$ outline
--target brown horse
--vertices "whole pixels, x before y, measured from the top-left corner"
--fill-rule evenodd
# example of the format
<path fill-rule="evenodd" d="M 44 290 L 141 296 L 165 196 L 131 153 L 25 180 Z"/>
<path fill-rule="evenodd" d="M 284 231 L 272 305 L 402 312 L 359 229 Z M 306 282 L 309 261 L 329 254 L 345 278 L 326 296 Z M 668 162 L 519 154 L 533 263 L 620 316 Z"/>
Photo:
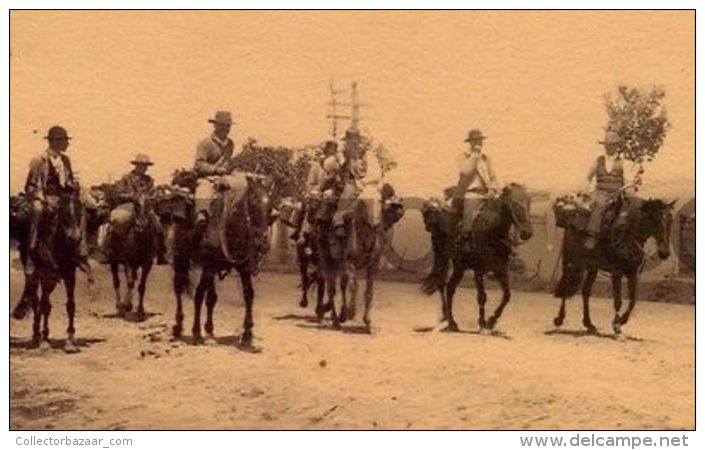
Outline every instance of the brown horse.
<path fill-rule="evenodd" d="M 156 234 L 148 214 L 151 207 L 151 201 L 146 194 L 141 194 L 137 200 L 132 203 L 135 213 L 133 223 L 128 223 L 119 230 L 112 224 L 105 247 L 106 257 L 110 265 L 115 296 L 116 314 L 121 315 L 131 312 L 133 307 L 132 301 L 135 285 L 139 279 L 137 287 L 139 298 L 137 312 L 137 320 L 143 320 L 145 316 L 144 300 L 147 282 L 154 260 L 156 247 L 155 242 Z M 120 279 L 120 266 L 124 267 L 127 285 L 124 298 L 121 298 Z"/>
<path fill-rule="evenodd" d="M 14 237 L 20 240 L 20 256 L 23 266 L 27 265 L 28 259 L 31 255 L 35 269 L 33 273 L 25 275 L 25 286 L 22 299 L 15 309 L 13 316 L 23 318 L 26 305 L 31 305 L 33 312 L 33 345 L 43 348 L 49 348 L 49 318 L 52 307 L 50 297 L 59 282 L 63 281 L 67 296 L 66 309 L 68 322 L 67 338 L 63 349 L 68 353 L 79 352 L 75 339 L 75 296 L 76 270 L 81 263 L 82 257 L 80 249 L 82 236 L 82 226 L 85 219 L 85 211 L 76 192 L 61 197 L 51 213 L 45 216 L 39 226 L 40 241 L 35 251 L 30 252 L 28 248 L 29 224 L 11 213 L 11 231 L 14 230 Z"/>
<path fill-rule="evenodd" d="M 248 351 L 258 350 L 252 344 L 254 323 L 252 314 L 255 292 L 253 287 L 252 278 L 258 271 L 261 263 L 268 250 L 267 231 L 273 220 L 271 200 L 269 194 L 270 183 L 261 177 L 247 176 L 247 190 L 240 196 L 231 191 L 225 192 L 221 198 L 215 200 L 213 209 L 220 209 L 220 214 L 211 214 L 211 219 L 220 218 L 219 222 L 210 224 L 208 232 L 194 249 L 193 238 L 192 211 L 188 212 L 185 217 L 174 216 L 174 287 L 177 303 L 177 308 L 173 333 L 174 337 L 180 337 L 183 330 L 183 315 L 182 297 L 189 285 L 189 272 L 191 261 L 199 263 L 201 267 L 201 275 L 194 296 L 195 307 L 192 332 L 194 343 L 203 342 L 201 331 L 201 309 L 205 299 L 207 313 L 205 331 L 209 340 L 214 339 L 213 312 L 218 298 L 215 283 L 216 275 L 221 278 L 234 269 L 240 276 L 246 309 L 244 320 L 244 329 L 239 341 L 239 348 Z"/>
<path fill-rule="evenodd" d="M 371 313 L 375 281 L 383 252 L 390 242 L 389 230 L 403 217 L 404 208 L 401 202 L 395 195 L 394 190 L 389 184 L 384 184 L 381 204 L 372 207 L 381 207 L 381 217 L 377 224 L 368 215 L 369 209 L 364 200 L 358 199 L 353 207 L 352 216 L 347 222 L 345 236 L 338 235 L 333 229 L 330 221 L 320 222 L 319 228 L 320 267 L 323 269 L 328 297 L 328 304 L 317 307 L 317 319 L 322 320 L 326 310 L 330 310 L 333 329 L 341 329 L 341 323 L 354 318 L 356 313 L 356 301 L 359 288 L 359 276 L 365 276 L 365 289 L 364 293 L 365 305 L 363 320 L 367 334 L 372 332 Z M 338 285 L 340 286 L 342 302 L 338 315 L 335 300 Z"/>
<path fill-rule="evenodd" d="M 511 227 L 517 228 L 520 239 L 527 240 L 531 237 L 533 232 L 530 220 L 530 198 L 524 187 L 518 184 L 512 183 L 504 188 L 499 198 L 487 202 L 486 208 L 481 211 L 474 224 L 481 224 L 480 229 L 467 233 L 460 233 L 458 213 L 438 205 L 436 202 L 427 202 L 422 212 L 426 229 L 431 233 L 434 256 L 434 265 L 431 273 L 424 282 L 423 289 L 429 295 L 437 290 L 441 293 L 443 319 L 447 324 L 447 331 L 457 331 L 458 327 L 453 316 L 453 298 L 466 270 L 473 270 L 479 310 L 478 323 L 481 331 L 493 329 L 511 298 L 508 265 L 512 250 L 510 236 Z M 494 274 L 502 289 L 502 299 L 493 314 L 486 320 L 485 316 L 485 307 L 487 299 L 483 277 L 489 272 Z M 447 277 L 452 261 L 452 275 Z"/>
<path fill-rule="evenodd" d="M 584 241 L 586 237 L 585 232 L 570 228 L 565 230 L 562 249 L 562 267 L 563 273 L 554 293 L 561 301 L 558 313 L 554 320 L 554 325 L 559 328 L 564 322 L 566 300 L 575 294 L 582 284 L 583 310 L 583 324 L 591 334 L 597 331 L 590 318 L 589 302 L 593 285 L 600 269 L 611 274 L 615 315 L 612 322 L 613 332 L 618 336 L 621 332 L 621 327 L 627 323 L 636 303 L 638 278 L 644 259 L 644 243 L 650 238 L 654 238 L 657 244 L 659 257 L 664 260 L 670 256 L 670 235 L 675 201 L 668 203 L 661 200 L 633 198 L 624 200 L 625 204 L 621 206 L 623 217 L 609 226 L 601 235 L 594 250 L 585 250 Z M 620 314 L 622 303 L 622 277 L 627 277 L 627 284 L 629 303 L 625 312 Z"/>

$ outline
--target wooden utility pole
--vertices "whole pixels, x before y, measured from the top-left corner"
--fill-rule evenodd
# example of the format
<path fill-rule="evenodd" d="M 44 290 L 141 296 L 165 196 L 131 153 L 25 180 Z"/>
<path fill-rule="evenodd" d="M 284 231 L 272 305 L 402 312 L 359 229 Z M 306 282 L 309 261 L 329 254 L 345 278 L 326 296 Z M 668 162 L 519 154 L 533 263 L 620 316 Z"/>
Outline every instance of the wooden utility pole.
<path fill-rule="evenodd" d="M 333 140 L 337 140 L 338 132 L 338 119 L 350 119 L 350 116 L 342 115 L 338 114 L 338 106 L 345 106 L 346 104 L 338 101 L 336 97 L 340 92 L 336 90 L 335 91 L 333 79 L 330 82 L 330 88 L 331 100 L 328 104 L 330 107 L 330 111 L 326 117 L 331 120 L 331 135 Z"/>

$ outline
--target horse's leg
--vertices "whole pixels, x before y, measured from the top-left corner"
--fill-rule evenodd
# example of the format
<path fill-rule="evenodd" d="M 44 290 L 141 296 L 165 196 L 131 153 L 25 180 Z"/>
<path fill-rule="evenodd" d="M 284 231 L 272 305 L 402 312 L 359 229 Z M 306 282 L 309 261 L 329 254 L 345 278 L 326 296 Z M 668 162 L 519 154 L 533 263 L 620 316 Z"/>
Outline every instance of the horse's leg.
<path fill-rule="evenodd" d="M 146 286 L 148 277 L 151 270 L 151 263 L 147 263 L 142 266 L 140 272 L 140 278 L 138 286 L 139 301 L 137 313 L 140 320 L 144 319 L 145 316 L 144 299 L 146 291 Z"/>
<path fill-rule="evenodd" d="M 556 327 L 561 327 L 564 322 L 566 314 L 566 297 L 562 297 L 558 313 L 556 317 L 554 317 L 553 322 Z"/>
<path fill-rule="evenodd" d="M 206 333 L 206 338 L 209 344 L 215 343 L 214 330 L 214 325 L 213 318 L 214 308 L 217 302 L 218 297 L 214 280 L 211 281 L 209 289 L 206 292 L 206 299 L 205 297 L 207 312 L 207 316 L 204 328 Z"/>
<path fill-rule="evenodd" d="M 308 307 L 308 290 L 311 282 L 310 277 L 308 272 L 309 268 L 309 262 L 307 257 L 304 253 L 304 249 L 303 249 L 301 244 L 297 244 L 297 256 L 299 269 L 300 273 L 301 287 L 301 292 L 302 296 L 299 305 L 303 308 Z"/>
<path fill-rule="evenodd" d="M 128 313 L 132 311 L 132 302 L 134 291 L 135 286 L 137 278 L 137 271 L 138 269 L 136 265 L 129 265 L 125 264 L 125 273 L 127 280 L 127 287 L 124 301 L 123 306 L 124 311 Z"/>
<path fill-rule="evenodd" d="M 243 296 L 246 308 L 244 322 L 244 329 L 240 341 L 240 345 L 246 348 L 251 348 L 253 336 L 252 329 L 254 324 L 253 319 L 253 310 L 252 312 L 254 297 L 254 288 L 253 288 L 251 275 L 247 269 L 239 270 L 243 292 Z"/>
<path fill-rule="evenodd" d="M 374 264 L 370 264 L 366 270 L 366 282 L 364 294 L 365 304 L 365 308 L 364 312 L 363 321 L 365 325 L 367 333 L 370 334 L 372 333 L 371 319 L 370 315 L 371 315 L 372 304 L 374 292 L 374 283 L 377 271 L 377 266 Z"/>
<path fill-rule="evenodd" d="M 487 295 L 485 287 L 484 278 L 484 273 L 479 270 L 475 270 L 474 275 L 475 287 L 477 292 L 478 312 L 479 316 L 478 320 L 478 324 L 481 330 L 487 328 L 487 322 L 485 316 L 485 308 L 487 300 Z"/>
<path fill-rule="evenodd" d="M 458 331 L 458 326 L 453 317 L 453 298 L 458 287 L 464 276 L 465 267 L 459 264 L 455 264 L 450 278 L 447 283 L 446 288 L 446 318 L 447 322 L 446 331 Z"/>
<path fill-rule="evenodd" d="M 116 304 L 115 302 L 116 312 L 118 315 L 122 315 L 123 312 L 122 307 L 120 291 L 120 284 L 119 265 L 117 262 L 111 261 L 110 264 L 112 276 L 113 285 L 115 296 Z"/>
<path fill-rule="evenodd" d="M 49 319 L 52 307 L 50 301 L 50 297 L 56 285 L 56 281 L 50 280 L 52 281 L 42 281 L 42 293 L 40 301 L 40 307 L 42 322 L 42 326 L 40 348 L 44 348 L 46 349 L 50 348 L 49 337 L 50 332 L 49 327 Z"/>
<path fill-rule="evenodd" d="M 201 309 L 205 295 L 214 276 L 208 269 L 204 268 L 202 270 L 200 279 L 194 297 L 194 316 L 192 330 L 192 335 L 194 343 L 199 343 L 202 341 L 201 328 Z"/>
<path fill-rule="evenodd" d="M 356 315 L 358 290 L 359 292 L 358 270 L 353 267 L 353 268 L 349 282 L 350 287 L 348 303 L 350 306 L 348 316 L 349 319 L 353 319 Z"/>
<path fill-rule="evenodd" d="M 595 333 L 597 330 L 590 318 L 590 309 L 589 304 L 592 288 L 596 279 L 598 271 L 597 267 L 589 267 L 583 285 L 582 293 L 583 301 L 583 324 L 589 333 Z"/>
<path fill-rule="evenodd" d="M 39 293 L 39 283 L 38 276 L 35 274 L 30 277 L 34 286 L 32 294 L 31 301 L 33 312 L 33 329 L 32 346 L 35 347 L 39 346 L 41 339 L 41 316 L 42 314 L 41 309 L 41 305 Z"/>
<path fill-rule="evenodd" d="M 341 328 L 337 312 L 336 313 L 335 297 L 336 295 L 337 269 L 331 269 L 326 271 L 326 282 L 328 297 L 328 304 L 330 308 L 331 313 L 332 327 L 335 329 L 339 329 Z"/>
<path fill-rule="evenodd" d="M 319 322 L 322 320 L 323 316 L 327 310 L 331 306 L 328 304 L 324 304 L 325 293 L 326 289 L 326 280 L 322 270 L 318 268 L 315 274 L 315 280 L 317 285 L 316 310 L 316 315 Z M 320 319 L 319 316 L 319 311 L 320 313 Z"/>
<path fill-rule="evenodd" d="M 12 317 L 18 320 L 23 319 L 26 315 L 29 309 L 33 308 L 32 307 L 31 298 L 32 300 L 32 294 L 31 290 L 36 289 L 36 285 L 33 284 L 30 279 L 32 277 L 25 275 L 25 284 L 23 290 L 22 295 L 20 299 L 13 310 Z"/>
<path fill-rule="evenodd" d="M 349 318 L 351 319 L 350 313 L 350 309 L 348 301 L 348 295 L 347 288 L 350 278 L 348 269 L 344 268 L 341 273 L 340 278 L 340 287 L 341 293 L 342 303 L 339 315 L 339 321 L 344 324 Z"/>
<path fill-rule="evenodd" d="M 75 268 L 69 268 L 71 269 L 65 270 L 62 277 L 64 282 L 67 298 L 66 309 L 68 321 L 67 334 L 67 339 L 63 350 L 68 353 L 75 353 L 79 351 L 75 341 L 75 329 L 74 322 L 76 306 L 75 301 L 75 291 L 76 273 Z"/>
<path fill-rule="evenodd" d="M 634 309 L 637 297 L 637 289 L 638 279 L 636 273 L 631 273 L 627 275 L 627 287 L 629 299 L 629 303 L 627 309 L 624 314 L 618 316 L 618 311 L 615 313 L 618 317 L 617 322 L 617 327 L 613 326 L 615 333 L 618 334 L 621 332 L 621 326 L 627 323 L 633 310 Z"/>
<path fill-rule="evenodd" d="M 511 299 L 511 293 L 510 289 L 509 276 L 506 268 L 503 268 L 494 272 L 502 290 L 502 298 L 500 303 L 495 310 L 493 314 L 487 321 L 487 328 L 490 330 L 494 329 L 497 322 L 501 316 L 504 309 Z"/>
<path fill-rule="evenodd" d="M 189 261 L 185 256 L 175 251 L 173 259 L 174 263 L 174 268 L 173 287 L 177 303 L 175 317 L 175 323 L 172 329 L 172 335 L 176 338 L 181 337 L 183 330 L 183 322 L 184 318 L 183 307 L 183 301 L 182 296 L 190 284 L 189 275 Z"/>

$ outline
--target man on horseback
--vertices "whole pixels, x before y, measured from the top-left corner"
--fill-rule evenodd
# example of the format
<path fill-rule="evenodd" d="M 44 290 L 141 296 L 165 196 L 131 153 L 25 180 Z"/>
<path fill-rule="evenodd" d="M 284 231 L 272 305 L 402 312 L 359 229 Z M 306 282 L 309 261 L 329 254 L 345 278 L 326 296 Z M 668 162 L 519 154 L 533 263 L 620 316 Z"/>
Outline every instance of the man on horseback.
<path fill-rule="evenodd" d="M 472 226 L 482 206 L 487 198 L 494 198 L 497 193 L 497 180 L 488 156 L 483 150 L 483 143 L 486 138 L 479 129 L 471 129 L 466 140 L 468 147 L 463 153 L 459 162 L 460 173 L 458 182 L 455 188 L 453 196 L 453 202 L 464 232 L 472 231 Z"/>
<path fill-rule="evenodd" d="M 154 233 L 157 259 L 157 265 L 167 264 L 166 253 L 165 234 L 159 218 L 153 210 L 141 211 L 143 199 L 151 195 L 154 189 L 154 180 L 147 172 L 148 168 L 153 164 L 148 156 L 143 154 L 138 154 L 132 162 L 134 169 L 122 177 L 116 184 L 115 188 L 118 198 L 125 201 L 111 212 L 110 219 L 111 227 L 115 228 L 125 224 L 133 224 L 138 216 L 144 212 L 147 216 L 150 225 Z M 112 244 L 113 233 L 107 233 L 105 248 L 109 249 Z"/>
<path fill-rule="evenodd" d="M 374 201 L 379 200 L 380 194 L 379 189 L 383 175 L 378 163 L 375 158 L 369 158 L 368 152 L 361 146 L 361 137 L 358 131 L 349 129 L 343 138 L 345 144 L 343 155 L 344 160 L 340 169 L 340 175 L 343 185 L 343 189 L 340 195 L 338 206 L 333 222 L 335 228 L 344 227 L 345 221 L 352 213 L 355 203 L 360 198 L 375 207 Z M 373 222 L 378 220 L 377 214 L 373 213 L 373 217 L 368 217 Z"/>
<path fill-rule="evenodd" d="M 316 201 L 320 200 L 326 175 L 326 171 L 323 164 L 331 157 L 335 158 L 338 150 L 337 142 L 330 140 L 325 143 L 321 156 L 312 160 L 305 186 L 305 196 L 303 200 L 302 209 L 297 226 L 294 232 L 291 236 L 301 246 L 304 242 L 306 233 L 310 233 L 311 229 L 310 215 L 317 212 L 313 210 Z M 332 159 L 328 165 L 329 171 L 334 173 L 335 169 L 331 169 Z"/>
<path fill-rule="evenodd" d="M 71 138 L 62 126 L 52 126 L 44 138 L 48 141 L 49 146 L 42 154 L 31 161 L 28 175 L 25 186 L 25 192 L 31 205 L 29 243 L 28 242 L 29 255 L 25 269 L 27 275 L 33 274 L 36 264 L 40 257 L 38 251 L 41 243 L 46 241 L 57 227 L 57 214 L 61 198 L 74 194 L 75 187 L 73 174 L 69 157 L 65 154 Z M 41 239 L 39 235 L 39 227 L 43 221 L 51 222 L 51 232 Z M 50 252 L 45 252 L 49 256 L 46 262 L 56 270 L 56 264 L 51 257 Z"/>
<path fill-rule="evenodd" d="M 593 207 L 587 227 L 588 236 L 585 242 L 585 248 L 590 250 L 595 248 L 602 223 L 607 209 L 618 197 L 624 188 L 626 176 L 623 161 L 618 151 L 621 141 L 619 135 L 613 131 L 607 129 L 604 140 L 599 142 L 604 146 L 604 154 L 599 156 L 592 165 L 587 177 L 588 184 L 585 189 L 586 193 L 592 191 Z M 635 185 L 640 183 L 638 173 L 634 178 Z M 594 190 L 590 187 L 594 181 Z"/>

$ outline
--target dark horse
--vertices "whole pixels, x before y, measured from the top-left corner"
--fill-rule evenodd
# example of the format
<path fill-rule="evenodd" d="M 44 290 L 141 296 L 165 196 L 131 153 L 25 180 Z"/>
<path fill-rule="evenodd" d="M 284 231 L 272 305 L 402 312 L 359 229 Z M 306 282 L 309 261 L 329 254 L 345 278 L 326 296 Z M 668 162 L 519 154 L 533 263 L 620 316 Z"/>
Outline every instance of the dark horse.
<path fill-rule="evenodd" d="M 110 265 L 115 296 L 116 314 L 123 315 L 132 311 L 132 300 L 135 285 L 139 276 L 138 290 L 139 298 L 137 313 L 138 320 L 142 320 L 145 316 L 144 302 L 147 280 L 152 267 L 155 254 L 155 232 L 149 217 L 150 200 L 146 194 L 142 194 L 132 203 L 136 214 L 132 221 L 120 225 L 112 224 L 106 245 L 106 257 Z M 127 283 L 124 299 L 121 299 L 120 284 L 120 265 L 123 265 Z"/>
<path fill-rule="evenodd" d="M 76 270 L 82 262 L 80 248 L 82 236 L 82 226 L 85 219 L 85 212 L 76 193 L 60 197 L 58 204 L 52 207 L 54 211 L 44 217 L 39 226 L 40 241 L 32 256 L 35 269 L 32 274 L 25 274 L 25 285 L 22 299 L 15 309 L 14 316 L 20 318 L 24 316 L 25 305 L 30 305 L 33 311 L 33 345 L 44 348 L 50 347 L 48 322 L 52 307 L 50 297 L 59 282 L 63 281 L 67 296 L 66 309 L 68 318 L 67 337 L 64 348 L 67 353 L 79 352 L 75 339 L 75 327 L 74 322 L 76 306 L 75 299 Z M 28 247 L 29 227 L 28 216 L 17 212 L 18 201 L 16 197 L 10 223 L 11 236 L 19 241 L 20 258 L 25 268 L 30 256 Z"/>
<path fill-rule="evenodd" d="M 508 268 L 508 264 L 512 249 L 510 230 L 512 226 L 516 227 L 521 240 L 528 240 L 533 232 L 530 220 L 530 197 L 523 186 L 513 183 L 506 186 L 498 198 L 489 200 L 474 222 L 474 228 L 480 223 L 479 229 L 470 233 L 459 233 L 460 219 L 447 207 L 437 202 L 427 201 L 422 212 L 426 229 L 431 233 L 434 256 L 433 270 L 424 282 L 423 289 L 429 295 L 437 290 L 441 294 L 443 319 L 447 324 L 447 331 L 457 331 L 458 327 L 453 316 L 453 296 L 467 269 L 473 270 L 479 308 L 479 330 L 492 330 L 495 326 L 511 297 Z M 486 320 L 485 316 L 485 305 L 487 301 L 484 278 L 488 272 L 492 272 L 501 286 L 502 298 L 494 313 Z M 448 280 L 448 274 L 452 260 L 452 274 Z"/>
<path fill-rule="evenodd" d="M 222 278 L 233 269 L 239 274 L 241 282 L 246 310 L 244 320 L 244 329 L 240 338 L 239 347 L 244 350 L 256 350 L 252 345 L 252 333 L 253 323 L 252 309 L 255 294 L 251 277 L 256 274 L 262 261 L 268 250 L 267 231 L 272 221 L 272 204 L 269 193 L 270 183 L 262 177 L 239 175 L 246 178 L 247 187 L 242 195 L 228 190 L 218 199 L 214 200 L 213 212 L 219 209 L 219 214 L 211 214 L 211 220 L 218 221 L 210 224 L 206 233 L 197 248 L 193 248 L 192 213 L 181 214 L 182 217 L 174 216 L 174 244 L 173 248 L 174 268 L 174 284 L 177 306 L 173 335 L 178 338 L 182 334 L 184 317 L 182 303 L 182 297 L 189 284 L 189 271 L 191 259 L 201 264 L 201 276 L 195 292 L 195 306 L 192 332 L 194 343 L 202 342 L 201 327 L 201 308 L 205 299 L 207 311 L 205 330 L 208 339 L 214 339 L 213 313 L 217 298 L 215 282 L 216 276 Z"/>
<path fill-rule="evenodd" d="M 327 309 L 331 311 L 332 328 L 339 329 L 344 322 L 355 317 L 359 275 L 363 274 L 366 283 L 364 292 L 365 306 L 363 321 L 367 333 L 371 333 L 371 316 L 374 284 L 383 252 L 389 243 L 390 236 L 389 231 L 403 216 L 404 208 L 391 185 L 384 183 L 381 200 L 367 200 L 368 203 L 381 201 L 381 205 L 368 205 L 365 200 L 359 199 L 353 204 L 352 215 L 346 223 L 346 235 L 341 237 L 332 229 L 330 221 L 321 222 L 318 227 L 320 255 L 320 266 L 323 270 L 328 298 L 327 305 L 317 305 L 317 318 L 321 321 Z M 375 221 L 369 216 L 370 210 L 369 206 L 376 208 L 381 207 L 379 220 Z M 338 283 L 341 291 L 342 304 L 338 315 L 335 300 Z"/>
<path fill-rule="evenodd" d="M 553 295 L 561 299 L 560 309 L 554 320 L 555 326 L 560 327 L 565 319 L 565 309 L 566 299 L 574 295 L 582 284 L 583 310 L 583 324 L 589 332 L 593 333 L 597 331 L 590 318 L 589 301 L 593 285 L 600 269 L 611 273 L 615 314 L 612 322 L 613 330 L 616 335 L 621 334 L 621 327 L 627 323 L 635 305 L 638 277 L 644 258 L 643 244 L 652 236 L 657 242 L 659 258 L 666 259 L 670 254 L 670 234 L 673 217 L 672 211 L 675 201 L 668 203 L 658 200 L 645 200 L 638 198 L 625 199 L 621 208 L 622 216 L 601 235 L 594 250 L 586 250 L 584 246 L 585 233 L 572 228 L 565 229 L 562 247 L 562 276 Z M 622 279 L 626 275 L 627 281 L 629 304 L 625 312 L 620 314 L 622 303 Z"/>

